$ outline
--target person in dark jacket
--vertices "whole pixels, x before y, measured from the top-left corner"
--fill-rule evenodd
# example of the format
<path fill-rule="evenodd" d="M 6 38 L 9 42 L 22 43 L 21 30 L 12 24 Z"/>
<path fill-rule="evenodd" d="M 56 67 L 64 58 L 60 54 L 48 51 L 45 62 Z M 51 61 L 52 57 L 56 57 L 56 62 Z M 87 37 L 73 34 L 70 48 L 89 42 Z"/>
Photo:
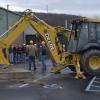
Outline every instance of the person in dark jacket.
<path fill-rule="evenodd" d="M 22 55 L 22 49 L 21 45 L 18 45 L 17 48 L 17 62 L 20 63 L 21 63 L 22 59 L 21 53 Z"/>
<path fill-rule="evenodd" d="M 41 48 L 41 52 L 40 50 L 41 54 L 41 60 L 43 65 L 43 69 L 42 67 L 43 71 L 45 71 L 47 66 L 46 65 L 46 60 L 47 52 L 47 48 L 44 41 L 42 41 L 41 45 L 42 43 Z"/>
<path fill-rule="evenodd" d="M 26 60 L 26 44 L 23 44 L 22 47 L 22 60 L 25 64 Z"/>
<path fill-rule="evenodd" d="M 17 61 L 17 49 L 16 45 L 14 45 L 13 50 L 13 60 L 15 64 Z"/>
<path fill-rule="evenodd" d="M 11 44 L 9 47 L 9 61 L 11 64 L 14 63 L 13 58 L 13 46 Z"/>

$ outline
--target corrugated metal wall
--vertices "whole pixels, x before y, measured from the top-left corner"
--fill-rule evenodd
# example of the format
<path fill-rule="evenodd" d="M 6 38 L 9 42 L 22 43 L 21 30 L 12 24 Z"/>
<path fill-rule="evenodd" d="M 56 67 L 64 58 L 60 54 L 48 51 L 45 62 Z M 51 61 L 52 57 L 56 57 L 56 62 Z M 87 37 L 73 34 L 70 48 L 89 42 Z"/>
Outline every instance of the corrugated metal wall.
<path fill-rule="evenodd" d="M 5 10 L 7 9 L 1 8 L 0 9 L 0 35 L 4 33 L 6 31 L 17 22 L 20 18 L 21 17 L 17 14 L 13 12 L 9 11 Z M 19 44 L 25 43 L 25 35 L 30 34 L 34 34 L 35 32 L 30 26 L 28 29 L 23 32 L 20 36 L 21 37 L 18 37 L 17 41 L 16 39 L 14 43 Z M 10 34 L 9 32 L 6 36 Z"/>
<path fill-rule="evenodd" d="M 68 23 L 67 28 L 70 28 L 70 23 L 72 19 L 82 18 L 79 16 L 70 15 L 62 14 L 56 14 L 42 13 L 35 13 L 39 18 L 45 21 L 50 25 L 55 26 L 61 26 L 65 27 L 65 25 L 66 19 Z M 11 11 L 7 11 L 6 9 L 0 7 L 0 36 L 2 34 L 13 25 L 19 20 L 21 16 L 17 13 Z M 36 33 L 30 26 L 28 29 L 24 31 L 21 35 L 15 42 L 15 43 L 19 44 L 26 43 L 26 38 L 25 40 L 26 35 L 32 35 Z"/>

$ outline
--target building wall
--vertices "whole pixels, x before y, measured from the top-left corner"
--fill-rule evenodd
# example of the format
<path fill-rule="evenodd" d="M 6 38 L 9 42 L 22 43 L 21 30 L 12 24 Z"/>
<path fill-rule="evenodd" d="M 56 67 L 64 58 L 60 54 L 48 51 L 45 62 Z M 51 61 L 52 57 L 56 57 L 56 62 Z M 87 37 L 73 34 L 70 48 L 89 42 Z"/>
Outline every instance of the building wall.
<path fill-rule="evenodd" d="M 54 27 L 58 26 L 62 26 L 67 28 L 70 29 L 70 25 L 72 20 L 74 19 L 81 18 L 81 16 L 68 15 L 64 14 L 57 14 L 43 13 L 35 13 L 37 17 L 38 17 L 43 20 L 50 25 L 54 26 Z M 11 12 L 13 11 L 8 11 L 5 9 L 0 7 L 0 35 L 2 34 L 13 25 L 19 20 L 21 16 L 20 17 L 19 13 Z M 34 28 L 30 27 L 24 31 L 17 40 L 16 39 L 14 43 L 20 44 L 28 42 L 25 40 L 27 35 L 34 35 L 36 32 L 32 29 Z M 4 36 L 7 37 L 10 33 L 10 32 Z M 67 26 L 66 24 L 67 21 Z M 23 14 L 22 12 L 21 14 Z"/>
<path fill-rule="evenodd" d="M 7 9 L 1 8 L 0 9 L 0 36 L 2 34 L 15 24 L 21 17 L 21 16 L 13 12 L 9 11 L 5 10 Z M 20 36 L 20 37 L 17 38 L 17 41 L 16 39 L 14 43 L 19 44 L 25 43 L 25 35 L 29 34 L 33 34 L 36 32 L 30 27 L 24 31 Z M 7 33 L 4 37 L 5 39 L 10 33 L 11 32 Z"/>

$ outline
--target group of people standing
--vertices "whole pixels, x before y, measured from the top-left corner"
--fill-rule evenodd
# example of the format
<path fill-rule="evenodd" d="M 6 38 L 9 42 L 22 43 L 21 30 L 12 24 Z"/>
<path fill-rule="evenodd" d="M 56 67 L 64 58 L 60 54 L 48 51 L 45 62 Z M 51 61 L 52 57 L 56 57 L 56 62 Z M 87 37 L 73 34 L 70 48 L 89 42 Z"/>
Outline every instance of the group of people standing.
<path fill-rule="evenodd" d="M 46 64 L 47 52 L 47 48 L 44 41 L 42 41 L 40 47 L 39 45 L 39 49 L 36 44 L 34 44 L 32 40 L 29 42 L 29 45 L 24 45 L 26 44 L 20 45 L 15 46 L 17 45 L 11 45 L 9 48 L 9 62 L 13 64 L 24 62 L 25 63 L 27 61 L 29 65 L 29 70 L 33 70 L 32 69 L 35 71 L 37 67 L 36 66 L 36 62 L 35 64 L 36 57 L 41 61 L 43 66 L 42 69 L 44 72 L 46 69 Z M 25 59 L 28 58 L 27 60 Z"/>
<path fill-rule="evenodd" d="M 42 41 L 40 48 L 39 46 L 39 51 L 37 47 L 33 45 L 33 41 L 30 41 L 30 44 L 27 49 L 29 58 L 29 69 L 30 71 L 33 64 L 34 70 L 36 70 L 36 66 L 35 61 L 36 55 L 38 55 L 39 60 L 42 61 L 43 66 L 42 70 L 45 71 L 46 69 L 46 63 L 45 59 L 46 61 L 47 49 L 44 41 Z"/>
<path fill-rule="evenodd" d="M 9 50 L 9 61 L 12 65 L 13 64 L 24 62 L 26 53 L 26 48 L 25 44 L 21 45 L 10 45 L 8 52 Z"/>

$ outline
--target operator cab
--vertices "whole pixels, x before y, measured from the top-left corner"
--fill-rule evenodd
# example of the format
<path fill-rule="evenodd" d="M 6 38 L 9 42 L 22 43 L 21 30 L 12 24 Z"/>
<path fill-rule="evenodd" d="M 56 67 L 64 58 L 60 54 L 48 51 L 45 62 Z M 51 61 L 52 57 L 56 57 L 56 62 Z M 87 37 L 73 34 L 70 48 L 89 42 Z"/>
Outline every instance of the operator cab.
<path fill-rule="evenodd" d="M 97 46 L 95 47 L 100 47 L 100 21 L 99 19 L 95 19 L 81 18 L 83 19 L 74 20 L 72 23 L 72 29 L 71 33 L 68 47 L 68 51 L 69 51 L 73 53 L 80 52 L 84 51 L 84 50 L 89 48 L 95 45 Z"/>

